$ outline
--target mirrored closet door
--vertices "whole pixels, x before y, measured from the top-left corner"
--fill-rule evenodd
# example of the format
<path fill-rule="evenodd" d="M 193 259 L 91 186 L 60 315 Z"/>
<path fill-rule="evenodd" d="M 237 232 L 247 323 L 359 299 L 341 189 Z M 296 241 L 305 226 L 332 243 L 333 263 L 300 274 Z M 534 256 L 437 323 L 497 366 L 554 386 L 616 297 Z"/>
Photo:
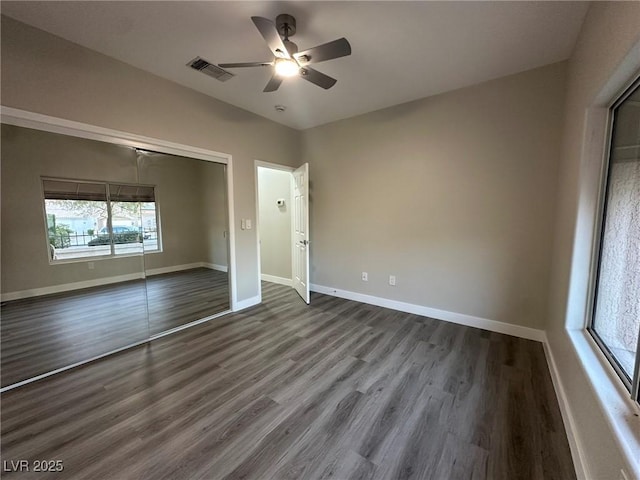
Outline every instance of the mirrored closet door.
<path fill-rule="evenodd" d="M 151 336 L 217 314 L 230 308 L 229 299 L 227 231 L 227 207 L 225 165 L 207 161 L 138 150 L 137 162 L 140 183 L 156 186 L 157 203 L 161 206 L 161 216 L 144 203 L 144 262 L 149 313 L 149 327 Z"/>
<path fill-rule="evenodd" d="M 130 147 L 2 124 L 1 191 L 1 280 L 0 335 L 1 384 L 2 388 L 45 374 L 93 359 L 195 321 L 208 318 L 229 309 L 226 179 L 224 164 L 141 151 Z"/>

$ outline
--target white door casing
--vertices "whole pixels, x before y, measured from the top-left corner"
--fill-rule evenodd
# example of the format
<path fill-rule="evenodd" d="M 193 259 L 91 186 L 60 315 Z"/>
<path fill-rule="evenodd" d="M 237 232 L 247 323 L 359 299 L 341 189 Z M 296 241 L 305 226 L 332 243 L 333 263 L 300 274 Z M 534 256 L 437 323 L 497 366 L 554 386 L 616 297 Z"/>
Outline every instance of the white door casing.
<path fill-rule="evenodd" d="M 308 304 L 310 303 L 310 294 L 308 277 L 309 271 L 309 201 L 308 197 L 309 183 L 308 179 L 309 165 L 306 163 L 293 172 L 294 187 L 293 192 L 293 225 L 294 229 L 293 262 L 293 286 L 304 301 Z"/>

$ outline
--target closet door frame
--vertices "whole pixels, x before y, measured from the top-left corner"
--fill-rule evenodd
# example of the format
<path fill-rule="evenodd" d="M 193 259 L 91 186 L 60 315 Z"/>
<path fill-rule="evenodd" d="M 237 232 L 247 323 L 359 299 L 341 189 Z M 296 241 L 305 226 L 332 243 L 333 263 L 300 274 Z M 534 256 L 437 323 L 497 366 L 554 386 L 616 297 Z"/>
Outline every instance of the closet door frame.
<path fill-rule="evenodd" d="M 0 123 L 97 141 L 173 155 L 203 160 L 226 165 L 226 172 L 228 235 L 228 265 L 230 304 L 230 310 L 151 336 L 146 339 L 77 363 L 63 367 L 19 382 L 0 389 L 3 392 L 76 367 L 170 334 L 240 309 L 237 297 L 237 286 L 233 194 L 233 160 L 230 154 L 205 149 L 189 145 L 181 144 L 83 123 L 9 107 L 0 106 Z"/>

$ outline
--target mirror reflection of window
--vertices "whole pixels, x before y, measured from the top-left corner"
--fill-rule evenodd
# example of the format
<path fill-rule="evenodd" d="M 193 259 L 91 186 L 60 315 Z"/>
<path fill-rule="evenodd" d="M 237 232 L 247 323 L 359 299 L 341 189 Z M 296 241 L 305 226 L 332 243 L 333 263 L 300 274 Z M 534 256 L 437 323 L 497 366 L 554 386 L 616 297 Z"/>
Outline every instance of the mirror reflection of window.
<path fill-rule="evenodd" d="M 95 257 L 119 255 L 141 255 L 143 251 L 154 252 L 160 249 L 155 192 L 153 186 L 53 179 L 43 179 L 43 187 L 50 257 L 51 261 L 60 261 Z"/>
<path fill-rule="evenodd" d="M 142 227 L 144 252 L 156 252 L 161 250 L 159 230 L 158 211 L 156 206 L 155 197 L 153 201 L 144 201 L 140 203 Z"/>
<path fill-rule="evenodd" d="M 106 228 L 108 216 L 106 189 L 106 184 L 100 183 L 77 182 L 64 180 L 43 179 L 44 200 L 47 226 L 47 236 L 51 260 L 68 260 L 88 257 L 107 256 L 111 254 L 109 242 L 98 244 L 95 239 L 99 236 L 100 231 Z"/>
<path fill-rule="evenodd" d="M 118 255 L 133 254 L 142 254 L 145 235 L 149 240 L 152 233 L 155 240 L 154 244 L 150 241 L 144 244 L 144 251 L 158 251 L 157 232 L 155 228 L 155 195 L 153 186 L 110 184 L 109 189 L 112 241 L 114 253 Z M 154 224 L 153 231 L 145 231 L 144 220 L 142 214 L 142 203 L 147 205 L 147 214 L 149 210 L 149 205 L 153 205 Z"/>

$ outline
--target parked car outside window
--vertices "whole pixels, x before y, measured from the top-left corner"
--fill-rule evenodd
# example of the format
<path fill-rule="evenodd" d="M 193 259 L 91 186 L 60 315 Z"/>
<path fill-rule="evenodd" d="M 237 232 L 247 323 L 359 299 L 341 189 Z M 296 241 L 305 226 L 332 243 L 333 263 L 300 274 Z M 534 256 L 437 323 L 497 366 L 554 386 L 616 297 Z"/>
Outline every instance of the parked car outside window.
<path fill-rule="evenodd" d="M 122 244 L 142 242 L 143 236 L 138 228 L 126 226 L 112 226 L 113 236 L 113 242 L 116 244 Z M 107 245 L 111 242 L 108 226 L 100 229 L 97 237 L 88 242 L 87 246 Z"/>

